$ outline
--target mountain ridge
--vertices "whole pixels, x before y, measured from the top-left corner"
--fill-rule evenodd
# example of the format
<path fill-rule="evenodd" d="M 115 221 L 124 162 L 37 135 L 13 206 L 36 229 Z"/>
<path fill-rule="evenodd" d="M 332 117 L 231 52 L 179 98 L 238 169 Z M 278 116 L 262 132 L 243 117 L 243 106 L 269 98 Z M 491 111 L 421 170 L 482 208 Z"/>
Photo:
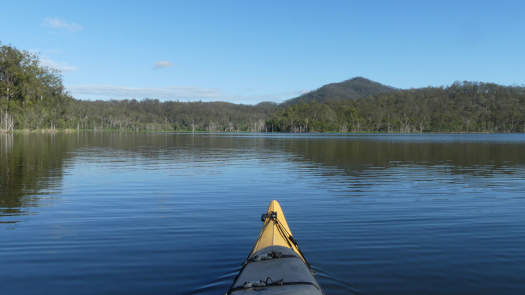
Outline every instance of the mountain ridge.
<path fill-rule="evenodd" d="M 401 90 L 360 76 L 356 77 L 339 82 L 326 84 L 317 89 L 291 99 L 284 101 L 282 105 L 287 106 L 302 102 L 309 103 L 314 102 L 322 103 L 334 101 L 351 100 L 372 96 L 385 93 L 395 92 Z"/>

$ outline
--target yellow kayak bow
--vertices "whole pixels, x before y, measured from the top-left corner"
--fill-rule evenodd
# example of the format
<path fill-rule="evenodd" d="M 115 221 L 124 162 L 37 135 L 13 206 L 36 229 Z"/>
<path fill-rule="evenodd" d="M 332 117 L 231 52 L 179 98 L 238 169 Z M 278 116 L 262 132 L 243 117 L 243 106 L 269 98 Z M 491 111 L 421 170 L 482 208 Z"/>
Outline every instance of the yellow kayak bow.
<path fill-rule="evenodd" d="M 264 223 L 255 244 L 227 293 L 229 295 L 324 295 L 322 289 L 313 274 L 311 269 L 292 234 L 280 205 L 277 201 L 273 200 L 268 207 L 267 212 L 260 217 Z"/>
<path fill-rule="evenodd" d="M 272 200 L 268 206 L 267 213 L 262 215 L 261 219 L 264 223 L 255 245 L 250 254 L 251 255 L 269 246 L 281 246 L 291 248 L 305 263 L 306 260 L 299 248 L 297 243 L 294 238 L 286 220 L 280 204 L 276 200 Z"/>

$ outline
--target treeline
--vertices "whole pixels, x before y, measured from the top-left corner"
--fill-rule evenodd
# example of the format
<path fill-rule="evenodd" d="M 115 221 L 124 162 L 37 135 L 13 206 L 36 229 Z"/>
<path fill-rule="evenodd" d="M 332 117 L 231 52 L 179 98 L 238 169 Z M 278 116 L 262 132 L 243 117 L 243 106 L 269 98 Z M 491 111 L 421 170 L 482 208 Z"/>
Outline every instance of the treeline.
<path fill-rule="evenodd" d="M 198 131 L 245 131 L 258 132 L 265 131 L 266 120 L 277 107 L 275 103 L 261 103 L 257 105 L 243 105 L 224 102 L 161 102 L 157 99 L 109 101 L 84 101 L 74 99 L 66 92 L 59 72 L 41 65 L 38 56 L 9 46 L 0 46 L 0 131 L 11 131 L 15 129 L 26 129 L 30 130 L 41 129 L 90 129 L 94 130 L 113 129 L 136 131 L 151 130 Z"/>
<path fill-rule="evenodd" d="M 20 51 L 10 46 L 0 46 L 0 130 L 10 131 L 16 128 L 40 128 L 44 127 L 53 128 L 56 124 L 63 128 L 68 118 L 67 107 L 73 100 L 65 91 L 59 71 L 48 68 L 42 67 L 37 56 L 24 51 Z"/>
<path fill-rule="evenodd" d="M 274 104 L 265 103 L 254 106 L 250 105 L 242 105 L 223 102 L 161 102 L 155 99 L 146 99 L 139 101 L 135 100 L 107 101 L 84 101 L 76 100 L 70 104 L 68 114 L 72 115 L 68 122 L 68 128 L 91 129 L 113 129 L 138 131 L 145 130 L 191 131 L 226 132 L 243 131 L 258 132 L 265 131 L 265 120 L 278 107 Z"/>
<path fill-rule="evenodd" d="M 349 80 L 344 88 L 334 86 L 322 88 L 321 99 L 295 99 L 279 105 L 272 103 L 261 103 L 257 105 L 243 105 L 224 102 L 161 102 L 156 99 L 108 101 L 88 101 L 76 100 L 66 92 L 59 72 L 41 65 L 37 56 L 10 46 L 0 46 L 0 131 L 11 131 L 15 129 L 88 129 L 92 130 L 113 129 L 134 131 L 153 130 L 229 132 L 243 131 L 260 132 L 525 132 L 525 88 L 504 86 L 494 84 L 469 82 L 455 83 L 448 87 L 434 87 L 406 90 L 387 88 L 372 93 L 368 87 L 379 87 L 363 78 Z M 341 99 L 341 91 L 349 91 L 353 88 L 352 97 L 360 93 L 374 94 L 352 99 Z M 339 93 L 334 99 L 330 99 L 331 93 Z"/>
<path fill-rule="evenodd" d="M 353 100 L 319 103 L 306 103 L 302 102 L 280 109 L 273 114 L 267 122 L 268 127 L 273 131 L 296 132 L 349 132 L 486 132 L 525 132 L 525 88 L 504 86 L 488 83 L 466 82 L 457 82 L 448 87 L 432 87 L 419 89 L 403 90 L 366 97 Z"/>

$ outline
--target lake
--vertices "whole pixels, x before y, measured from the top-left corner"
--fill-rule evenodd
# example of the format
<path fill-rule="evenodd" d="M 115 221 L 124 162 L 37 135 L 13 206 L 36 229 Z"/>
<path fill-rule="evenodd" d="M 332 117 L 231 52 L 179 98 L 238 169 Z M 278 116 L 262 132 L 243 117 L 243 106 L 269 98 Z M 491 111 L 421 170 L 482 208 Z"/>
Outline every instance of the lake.
<path fill-rule="evenodd" d="M 273 198 L 280 202 L 292 230 L 327 294 L 525 294 L 525 134 L 340 135 L 240 134 L 142 134 L 93 132 L 49 135 L 0 135 L 0 286 L 2 294 L 225 294 L 254 243 L 261 226 L 260 216 Z"/>

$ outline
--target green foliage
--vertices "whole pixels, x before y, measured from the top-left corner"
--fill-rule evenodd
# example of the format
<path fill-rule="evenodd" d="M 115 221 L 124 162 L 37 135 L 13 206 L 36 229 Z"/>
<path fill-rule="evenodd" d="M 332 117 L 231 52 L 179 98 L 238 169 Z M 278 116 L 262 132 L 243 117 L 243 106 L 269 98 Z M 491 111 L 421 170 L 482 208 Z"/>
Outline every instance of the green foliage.
<path fill-rule="evenodd" d="M 256 106 L 234 104 L 223 102 L 213 102 L 209 103 L 197 102 L 161 102 L 156 99 L 112 101 L 82 101 L 73 99 L 65 92 L 60 75 L 57 71 L 41 66 L 37 56 L 10 46 L 0 46 L 0 124 L 4 117 L 14 118 L 14 129 L 70 128 L 89 129 L 153 130 L 202 131 L 265 131 L 265 120 L 276 107 L 274 103 L 262 103 Z"/>
<path fill-rule="evenodd" d="M 61 79 L 60 74 L 55 70 L 41 66 L 37 56 L 25 51 L 20 51 L 15 48 L 6 45 L 0 47 L 0 114 L 2 114 L 0 121 L 4 121 L 8 118 L 13 118 L 14 122 L 14 128 L 19 129 L 28 128 L 28 129 L 57 127 L 62 128 L 68 127 L 62 117 L 73 100 L 65 91 Z M 4 126 L 0 123 L 0 130 Z"/>
<path fill-rule="evenodd" d="M 489 83 L 457 82 L 446 88 L 437 88 L 433 87 L 408 90 L 400 90 L 356 99 L 332 101 L 321 104 L 314 102 L 307 104 L 303 102 L 284 107 L 276 113 L 267 121 L 267 125 L 278 126 L 272 130 L 293 132 L 330 131 L 334 132 L 349 131 L 358 132 L 362 131 L 371 132 L 525 132 L 525 87 L 507 87 Z M 309 125 L 303 123 L 311 120 Z"/>
<path fill-rule="evenodd" d="M 367 97 L 384 93 L 389 93 L 397 91 L 397 89 L 360 77 L 356 77 L 342 82 L 327 84 L 316 90 L 304 94 L 296 98 L 287 101 L 283 103 L 286 107 L 287 106 L 303 102 L 306 103 L 316 102 L 321 103 L 331 103 Z"/>
<path fill-rule="evenodd" d="M 145 130 L 202 131 L 225 131 L 229 132 L 238 131 L 249 131 L 256 132 L 265 131 L 265 120 L 275 107 L 265 107 L 233 104 L 224 102 L 161 102 L 155 99 L 148 99 L 140 101 L 135 100 L 107 101 L 75 101 L 68 112 L 71 116 L 71 121 L 76 122 L 81 129 L 122 129 L 134 131 Z"/>
<path fill-rule="evenodd" d="M 161 102 L 155 99 L 111 101 L 83 101 L 74 99 L 65 92 L 59 72 L 41 65 L 37 56 L 9 46 L 0 46 L 0 129 L 40 129 L 45 128 L 114 129 L 135 131 L 146 130 L 204 131 L 301 132 L 525 132 L 525 87 L 507 87 L 489 83 L 457 82 L 448 87 L 399 90 L 362 78 L 356 78 L 340 83 L 329 84 L 319 89 L 279 105 L 267 102 L 256 105 L 244 105 L 221 102 Z"/>

